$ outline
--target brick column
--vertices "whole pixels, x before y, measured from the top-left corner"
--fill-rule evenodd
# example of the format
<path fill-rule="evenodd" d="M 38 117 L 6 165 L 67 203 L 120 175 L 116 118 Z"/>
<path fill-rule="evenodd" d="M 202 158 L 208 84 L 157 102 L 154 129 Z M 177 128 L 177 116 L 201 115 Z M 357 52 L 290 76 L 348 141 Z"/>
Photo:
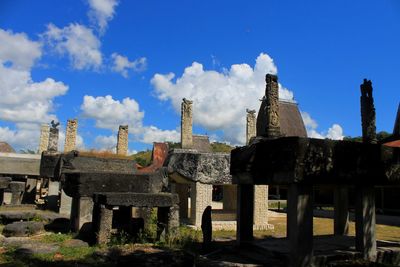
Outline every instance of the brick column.
<path fill-rule="evenodd" d="M 39 144 L 38 153 L 40 154 L 48 149 L 49 137 L 50 126 L 47 124 L 42 124 L 41 127 L 40 140 Z"/>
<path fill-rule="evenodd" d="M 120 155 L 127 155 L 128 149 L 128 125 L 120 125 L 119 127 L 117 145 L 117 154 Z"/>
<path fill-rule="evenodd" d="M 69 119 L 67 122 L 67 124 L 65 138 L 64 153 L 66 153 L 68 152 L 76 149 L 76 140 L 78 123 L 77 119 Z"/>

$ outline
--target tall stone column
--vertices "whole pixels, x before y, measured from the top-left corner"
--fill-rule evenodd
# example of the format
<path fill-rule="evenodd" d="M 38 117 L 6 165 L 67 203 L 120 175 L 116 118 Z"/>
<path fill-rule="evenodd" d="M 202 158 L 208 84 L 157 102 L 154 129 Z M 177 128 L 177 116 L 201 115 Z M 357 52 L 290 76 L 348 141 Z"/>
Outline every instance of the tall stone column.
<path fill-rule="evenodd" d="M 184 98 L 183 99 L 181 106 L 181 147 L 184 149 L 189 149 L 193 147 L 192 129 L 193 119 L 193 113 L 192 109 L 193 101 L 188 100 Z"/>
<path fill-rule="evenodd" d="M 67 124 L 65 138 L 64 153 L 71 152 L 69 151 L 75 150 L 76 146 L 76 142 L 77 132 L 78 123 L 77 119 L 69 119 L 67 122 Z"/>
<path fill-rule="evenodd" d="M 246 144 L 248 145 L 250 142 L 251 138 L 256 137 L 256 121 L 255 110 L 252 110 L 246 109 L 247 114 L 246 117 Z"/>
<path fill-rule="evenodd" d="M 117 145 L 117 154 L 120 155 L 127 155 L 128 149 L 128 125 L 120 125 L 119 127 Z"/>
<path fill-rule="evenodd" d="M 356 186 L 356 199 L 355 208 L 356 230 L 356 249 L 362 253 L 364 259 L 375 260 L 377 255 L 376 246 L 376 229 L 375 206 L 375 194 L 373 185 L 363 183 Z M 376 143 L 376 127 L 374 102 L 372 94 L 373 89 L 371 80 L 364 79 L 363 83 L 360 87 L 361 91 L 361 110 L 363 142 L 366 143 Z"/>
<path fill-rule="evenodd" d="M 38 151 L 39 154 L 42 154 L 42 152 L 47 150 L 48 148 L 49 140 L 49 136 L 50 126 L 47 124 L 42 124 L 41 126 L 40 141 Z"/>
<path fill-rule="evenodd" d="M 254 210 L 253 211 L 254 204 L 253 206 L 254 201 L 253 196 L 254 198 L 254 186 L 251 184 L 240 184 L 236 186 L 238 191 L 237 206 L 237 229 L 236 233 L 237 237 L 237 241 L 240 245 L 244 245 L 247 242 L 253 241 L 253 216 Z"/>
<path fill-rule="evenodd" d="M 174 187 L 174 191 L 179 197 L 179 215 L 181 219 L 187 219 L 188 217 L 188 185 L 186 184 L 182 184 L 176 183 L 171 185 L 175 186 Z"/>
<path fill-rule="evenodd" d="M 337 185 L 334 189 L 334 235 L 348 235 L 349 229 L 349 213 L 348 208 L 349 210 L 348 191 L 348 187 L 344 185 Z"/>
<path fill-rule="evenodd" d="M 191 224 L 196 225 L 194 226 L 200 227 L 201 223 L 202 215 L 207 206 L 211 206 L 212 204 L 212 185 L 210 184 L 203 184 L 199 182 L 197 182 L 191 185 L 191 215 L 190 220 Z"/>
<path fill-rule="evenodd" d="M 223 210 L 230 211 L 236 211 L 237 209 L 237 185 L 233 185 L 229 184 L 230 185 L 223 185 Z"/>
<path fill-rule="evenodd" d="M 47 150 L 50 152 L 57 152 L 58 150 L 59 128 L 58 130 L 57 126 L 60 124 L 56 124 L 52 123 L 52 126 L 49 131 L 49 135 L 48 148 Z"/>
<path fill-rule="evenodd" d="M 266 87 L 265 96 L 260 100 L 262 101 L 258 115 L 257 120 L 257 136 L 262 136 L 270 138 L 275 138 L 281 135 L 280 131 L 279 110 L 279 91 L 278 78 L 276 75 L 268 74 L 266 76 Z"/>

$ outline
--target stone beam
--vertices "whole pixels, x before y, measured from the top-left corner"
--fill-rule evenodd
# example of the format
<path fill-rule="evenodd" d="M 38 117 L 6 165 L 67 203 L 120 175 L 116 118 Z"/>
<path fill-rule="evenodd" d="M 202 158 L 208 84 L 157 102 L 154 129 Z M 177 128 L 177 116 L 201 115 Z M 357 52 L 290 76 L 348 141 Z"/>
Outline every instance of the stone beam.
<path fill-rule="evenodd" d="M 39 176 L 40 174 L 40 165 L 41 155 L 35 154 L 28 154 L 6 153 L 0 153 L 0 174 L 7 175 L 5 174 L 14 175 L 18 175 Z"/>

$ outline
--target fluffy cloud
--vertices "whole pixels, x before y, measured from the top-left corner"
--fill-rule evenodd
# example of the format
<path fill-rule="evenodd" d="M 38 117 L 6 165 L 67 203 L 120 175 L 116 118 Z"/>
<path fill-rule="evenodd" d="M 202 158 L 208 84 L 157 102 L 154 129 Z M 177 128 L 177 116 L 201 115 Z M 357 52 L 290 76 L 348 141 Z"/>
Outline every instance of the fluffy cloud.
<path fill-rule="evenodd" d="M 101 150 L 112 151 L 116 151 L 117 140 L 117 136 L 115 135 L 106 136 L 102 135 L 100 135 L 95 138 L 95 143 L 97 148 Z"/>
<path fill-rule="evenodd" d="M 113 99 L 112 96 L 108 95 L 104 97 L 100 96 L 96 97 L 85 95 L 82 103 L 81 108 L 85 117 L 95 119 L 96 126 L 100 128 L 110 129 L 115 131 L 118 130 L 119 125 L 129 125 L 129 129 L 136 129 L 142 127 L 142 120 L 144 116 L 144 112 L 139 110 L 139 104 L 133 99 L 125 98 L 121 101 Z"/>
<path fill-rule="evenodd" d="M 111 56 L 113 63 L 112 68 L 111 66 L 112 71 L 120 73 L 123 77 L 127 78 L 128 76 L 128 71 L 131 70 L 136 72 L 140 72 L 145 70 L 147 66 L 147 59 L 144 57 L 139 58 L 133 61 L 129 61 L 127 57 L 120 55 L 114 52 Z"/>
<path fill-rule="evenodd" d="M 342 140 L 344 136 L 342 127 L 338 124 L 334 124 L 329 128 L 327 132 L 326 131 L 320 132 L 317 131 L 318 125 L 316 121 L 311 117 L 309 113 L 305 112 L 301 112 L 302 117 L 307 130 L 308 137 L 315 138 L 324 139 L 329 138 L 327 139 L 338 140 Z"/>
<path fill-rule="evenodd" d="M 0 43 L 2 44 L 0 48 L 0 120 L 8 121 L 15 123 L 16 129 L 12 130 L 7 127 L 1 127 L 0 134 L 0 139 L 15 145 L 17 149 L 22 148 L 36 149 L 39 136 L 39 125 L 56 118 L 54 111 L 54 98 L 63 95 L 67 92 L 68 88 L 64 83 L 58 82 L 51 78 L 47 78 L 43 81 L 37 82 L 32 80 L 31 73 L 31 69 L 36 61 L 40 58 L 42 53 L 40 43 L 31 40 L 23 33 L 15 33 L 0 29 Z"/>
<path fill-rule="evenodd" d="M 46 32 L 42 34 L 43 39 L 60 55 L 68 54 L 72 67 L 79 70 L 86 69 L 92 69 L 96 70 L 100 68 L 102 64 L 103 58 L 100 48 L 101 44 L 100 40 L 96 37 L 91 29 L 83 25 L 76 23 L 72 23 L 63 28 L 59 28 L 53 24 L 48 24 Z"/>
<path fill-rule="evenodd" d="M 229 70 L 224 70 L 221 72 L 210 70 L 204 70 L 203 65 L 197 62 L 193 62 L 192 65 L 186 68 L 181 76 L 175 79 L 175 73 L 161 74 L 155 74 L 151 81 L 154 87 L 156 95 L 161 101 L 171 101 L 176 112 L 179 113 L 182 98 L 190 99 L 194 101 L 194 123 L 198 124 L 211 131 L 216 130 L 223 130 L 223 139 L 233 144 L 243 144 L 245 141 L 245 112 L 246 108 L 254 109 L 258 110 L 260 104 L 259 99 L 264 95 L 265 89 L 265 74 L 269 73 L 273 74 L 277 74 L 277 68 L 272 59 L 269 55 L 262 53 L 257 57 L 254 68 L 247 64 L 235 64 L 231 66 Z M 281 99 L 293 101 L 293 93 L 280 85 L 279 92 Z"/>
<path fill-rule="evenodd" d="M 88 15 L 93 24 L 95 24 L 98 28 L 100 33 L 103 34 L 107 27 L 108 22 L 112 19 L 115 13 L 115 9 L 118 4 L 118 0 L 89 0 L 88 2 L 90 7 L 90 11 L 89 9 Z"/>
<path fill-rule="evenodd" d="M 173 141 L 179 141 L 180 134 L 175 130 L 161 130 L 154 126 L 143 126 L 144 111 L 140 111 L 139 104 L 134 99 L 126 98 L 121 101 L 113 99 L 111 95 L 95 97 L 85 95 L 81 107 L 83 114 L 86 118 L 94 119 L 96 127 L 100 128 L 109 129 L 116 133 L 120 125 L 128 125 L 130 133 L 134 141 L 138 141 L 151 144 L 152 142 Z M 109 136 L 98 136 L 95 141 L 98 147 L 106 149 L 116 145 L 116 138 L 114 134 Z"/>

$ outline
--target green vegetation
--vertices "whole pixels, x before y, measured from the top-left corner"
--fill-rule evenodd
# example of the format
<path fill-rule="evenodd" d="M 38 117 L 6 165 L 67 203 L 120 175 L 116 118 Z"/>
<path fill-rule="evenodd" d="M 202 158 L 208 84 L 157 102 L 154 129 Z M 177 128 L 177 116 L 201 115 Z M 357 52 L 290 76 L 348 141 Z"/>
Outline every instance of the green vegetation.
<path fill-rule="evenodd" d="M 211 143 L 212 151 L 215 152 L 219 152 L 230 153 L 232 149 L 234 149 L 235 148 L 225 143 L 215 142 L 213 143 Z"/>
<path fill-rule="evenodd" d="M 377 140 L 378 142 L 383 140 L 391 136 L 391 134 L 385 131 L 382 131 L 377 133 Z M 347 136 L 342 139 L 348 141 L 362 142 L 362 137 L 360 136 L 355 137 Z"/>
<path fill-rule="evenodd" d="M 137 152 L 138 153 L 132 155 L 131 158 L 137 162 L 140 165 L 144 167 L 150 165 L 151 161 L 152 151 L 150 150 L 145 150 L 147 151 L 143 151 Z"/>

